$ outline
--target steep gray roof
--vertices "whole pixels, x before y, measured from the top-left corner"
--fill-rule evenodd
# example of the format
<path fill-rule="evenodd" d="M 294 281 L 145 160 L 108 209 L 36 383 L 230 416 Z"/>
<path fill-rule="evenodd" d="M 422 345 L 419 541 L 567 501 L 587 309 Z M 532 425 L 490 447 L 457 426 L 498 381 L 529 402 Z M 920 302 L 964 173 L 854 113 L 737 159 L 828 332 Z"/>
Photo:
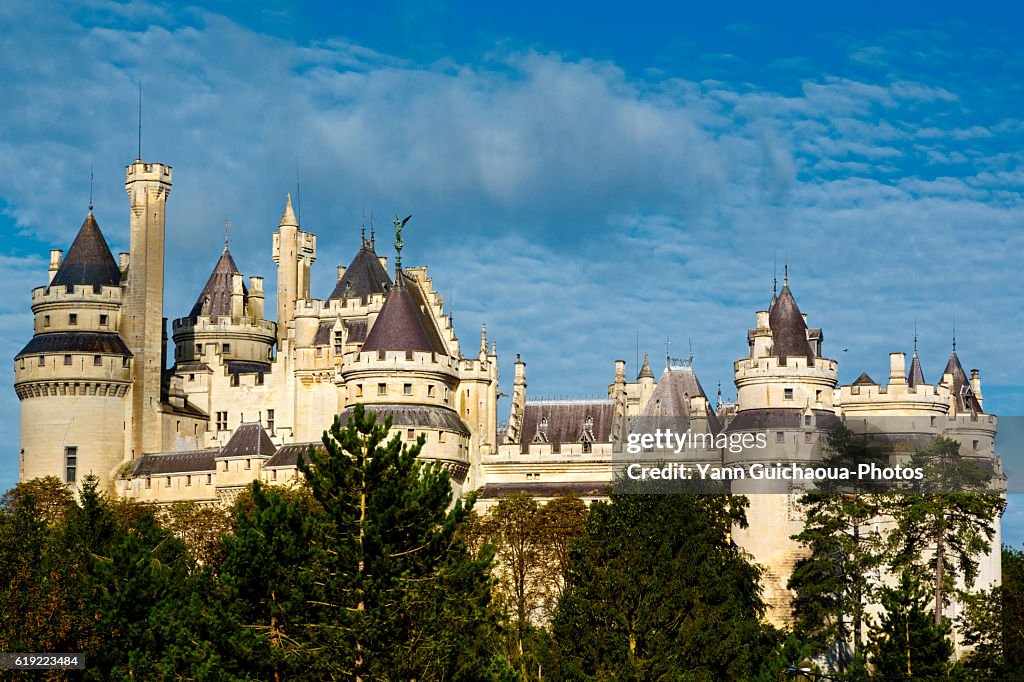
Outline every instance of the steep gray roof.
<path fill-rule="evenodd" d="M 862 372 L 853 383 L 852 385 L 857 386 L 872 386 L 877 385 L 866 372 Z"/>
<path fill-rule="evenodd" d="M 90 211 L 49 286 L 64 286 L 70 291 L 75 285 L 91 285 L 96 290 L 103 286 L 118 286 L 122 277 L 117 263 L 114 259 L 93 215 Z"/>
<path fill-rule="evenodd" d="M 926 382 L 917 352 L 915 351 L 913 355 L 911 366 L 908 374 L 907 383 L 909 387 L 913 388 L 918 385 L 924 385 Z"/>
<path fill-rule="evenodd" d="M 190 451 L 160 454 L 148 454 L 139 458 L 133 471 L 133 476 L 142 476 L 178 473 L 210 472 L 215 471 L 215 457 L 218 451 L 214 449 Z"/>
<path fill-rule="evenodd" d="M 189 314 L 190 318 L 194 319 L 200 316 L 208 316 L 215 319 L 222 316 L 231 316 L 231 300 L 233 288 L 233 276 L 240 273 L 226 246 L 206 284 Z M 243 282 L 243 305 L 248 292 Z"/>
<path fill-rule="evenodd" d="M 390 291 L 378 316 L 370 329 L 362 348 L 363 351 L 377 351 L 382 354 L 387 351 L 404 351 L 408 353 L 415 351 L 444 353 L 444 348 L 431 340 L 433 335 L 429 335 L 422 315 L 408 287 L 394 287 Z"/>
<path fill-rule="evenodd" d="M 804 411 L 799 408 L 758 408 L 738 411 L 735 416 L 726 427 L 726 432 L 745 431 L 755 431 L 774 428 L 791 429 L 800 428 L 803 424 Z M 832 429 L 842 423 L 839 417 L 833 412 L 826 410 L 812 409 L 816 429 L 823 430 Z"/>
<path fill-rule="evenodd" d="M 391 279 L 379 260 L 373 249 L 372 241 L 363 240 L 363 244 L 330 295 L 328 300 L 358 297 L 365 303 L 370 294 L 386 294 L 391 288 Z"/>
<path fill-rule="evenodd" d="M 773 355 L 784 362 L 786 357 L 806 357 L 809 365 L 814 363 L 814 354 L 807 337 L 807 326 L 805 321 L 788 285 L 785 284 L 769 313 L 769 325 L 772 331 L 773 343 Z"/>
<path fill-rule="evenodd" d="M 582 497 L 606 497 L 610 492 L 612 484 L 606 481 L 596 481 L 594 482 L 534 482 L 512 483 L 490 483 L 484 486 L 481 497 L 485 499 L 497 499 L 512 494 L 523 493 L 536 497 L 554 497 L 564 495 L 576 495 Z"/>
<path fill-rule="evenodd" d="M 956 408 L 958 412 L 975 412 L 982 413 L 982 408 L 970 386 L 970 382 L 960 362 L 955 350 L 954 350 L 942 374 L 952 374 L 953 378 L 952 390 L 956 401 Z"/>
<path fill-rule="evenodd" d="M 234 432 L 230 438 L 216 456 L 221 457 L 268 456 L 275 454 L 276 448 L 260 423 L 253 422 L 241 424 Z"/>
<path fill-rule="evenodd" d="M 298 454 L 301 452 L 308 464 L 308 449 L 311 445 L 320 453 L 327 452 L 321 442 L 314 443 L 294 443 L 283 445 L 279 448 L 273 456 L 263 464 L 263 468 L 266 469 L 277 467 L 289 467 L 296 466 Z"/>
<path fill-rule="evenodd" d="M 641 417 L 684 417 L 688 419 L 692 416 L 690 410 L 689 397 L 707 397 L 692 367 L 671 367 L 664 371 L 642 412 Z M 708 401 L 705 415 L 709 421 L 709 427 L 715 434 L 721 429 L 717 415 Z"/>
<path fill-rule="evenodd" d="M 521 453 L 528 453 L 531 442 L 551 443 L 553 453 L 560 452 L 560 443 L 581 443 L 585 432 L 591 443 L 608 443 L 611 439 L 611 429 L 614 416 L 614 403 L 610 400 L 568 400 L 566 401 L 526 401 L 524 408 L 521 441 Z"/>

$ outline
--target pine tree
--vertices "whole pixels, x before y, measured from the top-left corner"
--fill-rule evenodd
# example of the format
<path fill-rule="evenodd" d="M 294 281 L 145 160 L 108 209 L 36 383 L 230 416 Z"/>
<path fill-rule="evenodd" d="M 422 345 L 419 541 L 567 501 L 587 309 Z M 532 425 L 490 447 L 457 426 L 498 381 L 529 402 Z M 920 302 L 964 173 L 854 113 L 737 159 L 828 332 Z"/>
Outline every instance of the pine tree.
<path fill-rule="evenodd" d="M 872 626 L 869 636 L 870 661 L 877 676 L 887 679 L 923 679 L 947 675 L 952 667 L 950 660 L 954 650 L 951 640 L 949 622 L 943 619 L 936 625 L 928 608 L 930 595 L 910 571 L 904 570 L 896 587 L 883 587 L 879 594 L 883 611 L 877 624 Z"/>
<path fill-rule="evenodd" d="M 800 500 L 805 515 L 804 530 L 792 537 L 809 549 L 809 555 L 799 560 L 789 581 L 789 587 L 797 593 L 792 607 L 797 629 L 819 652 L 830 652 L 835 658 L 840 670 L 845 670 L 856 656 L 863 638 L 864 613 L 873 591 L 875 574 L 884 561 L 884 540 L 875 522 L 884 513 L 888 498 L 876 489 L 853 478 L 856 483 L 848 487 L 841 487 L 838 481 L 806 494 Z M 860 463 L 881 464 L 886 457 L 866 439 L 841 426 L 829 432 L 827 454 L 822 465 L 835 468 L 856 469 Z"/>
<path fill-rule="evenodd" d="M 890 535 L 891 564 L 897 569 L 908 568 L 932 584 L 935 625 L 940 625 L 944 606 L 949 602 L 949 595 L 957 578 L 961 578 L 966 586 L 972 586 L 977 575 L 978 559 L 989 551 L 995 532 L 993 522 L 1006 504 L 1000 494 L 986 491 L 991 476 L 960 454 L 958 441 L 938 436 L 933 443 L 913 457 L 912 466 L 921 466 L 925 475 L 921 484 L 927 492 L 916 492 L 895 496 L 890 511 L 897 525 Z"/>
<path fill-rule="evenodd" d="M 567 679 L 752 679 L 775 643 L 775 632 L 761 622 L 766 608 L 760 597 L 759 570 L 748 562 L 729 537 L 733 524 L 745 524 L 744 498 L 722 496 L 613 494 L 609 502 L 592 504 L 583 534 L 571 553 L 564 591 L 552 626 L 561 673 Z"/>
<path fill-rule="evenodd" d="M 329 433 L 325 433 L 323 452 L 310 448 L 307 462 L 301 458 L 298 465 L 323 513 L 323 533 L 313 536 L 322 546 L 328 572 L 324 582 L 324 600 L 330 610 L 334 634 L 329 640 L 329 656 L 342 663 L 347 674 L 358 679 L 477 679 L 494 672 L 490 640 L 496 632 L 496 618 L 489 608 L 491 554 L 470 555 L 462 532 L 472 502 L 455 501 L 449 475 L 441 463 L 417 459 L 425 440 L 422 435 L 412 447 L 407 447 L 398 435 L 387 442 L 390 420 L 378 425 L 376 417 L 357 404 L 346 427 L 336 419 Z"/>

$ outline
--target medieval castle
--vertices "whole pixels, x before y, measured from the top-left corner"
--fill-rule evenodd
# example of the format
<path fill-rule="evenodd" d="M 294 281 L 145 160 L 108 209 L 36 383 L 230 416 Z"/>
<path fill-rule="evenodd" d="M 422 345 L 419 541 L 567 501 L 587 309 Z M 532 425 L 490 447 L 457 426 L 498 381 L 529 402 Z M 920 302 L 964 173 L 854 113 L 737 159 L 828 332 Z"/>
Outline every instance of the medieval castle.
<path fill-rule="evenodd" d="M 317 236 L 301 228 L 288 198 L 271 246 L 277 270 L 277 311 L 271 320 L 265 311 L 263 278 L 241 275 L 226 245 L 192 309 L 169 326 L 174 355 L 170 359 L 163 307 L 165 210 L 172 186 L 171 166 L 137 160 L 126 167 L 125 185 L 129 197 L 130 252 L 114 260 L 91 209 L 69 251 L 51 250 L 48 282 L 31 291 L 35 335 L 15 358 L 15 389 L 21 402 L 20 480 L 52 474 L 73 487 L 88 473 L 97 474 L 109 493 L 143 501 L 227 504 L 252 480 L 282 484 L 297 476 L 297 454 L 320 441 L 323 430 L 358 403 L 392 421 L 393 432 L 410 441 L 425 433 L 423 457 L 444 462 L 459 493 L 480 489 L 484 505 L 511 491 L 525 491 L 542 498 L 573 492 L 591 500 L 605 495 L 632 419 L 668 415 L 684 419 L 692 432 L 766 432 L 793 463 L 820 461 L 826 431 L 841 421 L 872 431 L 905 431 L 956 438 L 964 452 L 999 473 L 993 446 L 997 419 L 984 411 L 979 371 L 965 372 L 954 350 L 938 380 L 928 384 L 915 350 L 908 370 L 904 353 L 892 353 L 885 384 L 862 374 L 851 386 L 837 386 L 837 361 L 824 356 L 822 329 L 809 328 L 786 281 L 747 335 L 748 355 L 735 362 L 736 404 L 711 403 L 689 362 L 669 359 L 659 377 L 645 358 L 634 381 L 627 378 L 625 361 L 616 361 L 606 401 L 532 401 L 527 398 L 525 364 L 517 355 L 507 425 L 499 430 L 497 356 L 483 329 L 478 349 L 465 353 L 425 268 L 402 268 L 399 255 L 392 271 L 365 233 L 348 267 L 338 267 L 336 286 L 324 300 L 310 292 L 310 271 L 317 255 Z M 776 620 L 783 619 L 787 579 L 798 552 L 790 536 L 802 526 L 792 490 L 788 495 L 751 495 L 750 528 L 736 531 L 735 538 L 765 569 L 765 594 Z M 983 560 L 978 585 L 984 588 L 1000 580 L 998 521 L 992 553 Z M 707 450 L 686 454 L 692 460 L 734 464 L 727 451 Z"/>

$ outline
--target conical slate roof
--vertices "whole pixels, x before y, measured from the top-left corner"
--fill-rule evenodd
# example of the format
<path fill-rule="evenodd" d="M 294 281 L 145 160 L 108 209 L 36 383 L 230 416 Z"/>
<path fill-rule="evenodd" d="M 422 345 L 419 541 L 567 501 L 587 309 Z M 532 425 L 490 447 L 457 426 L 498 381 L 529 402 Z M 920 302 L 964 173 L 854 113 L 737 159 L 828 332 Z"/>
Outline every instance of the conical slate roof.
<path fill-rule="evenodd" d="M 385 294 L 391 289 L 391 279 L 375 253 L 371 242 L 364 240 L 362 246 L 345 271 L 343 276 L 337 283 L 328 300 L 359 297 L 365 302 L 370 294 Z"/>
<path fill-rule="evenodd" d="M 640 370 L 637 377 L 638 380 L 644 378 L 654 378 L 654 375 L 649 363 L 648 352 L 644 352 L 644 359 Z"/>
<path fill-rule="evenodd" d="M 240 273 L 226 246 L 212 273 L 189 314 L 190 318 L 194 319 L 200 316 L 207 316 L 215 319 L 222 316 L 231 316 L 231 299 L 233 287 L 233 276 Z M 247 297 L 247 289 L 243 282 L 243 297 Z"/>
<path fill-rule="evenodd" d="M 62 285 L 70 289 L 77 285 L 91 285 L 97 290 L 102 286 L 119 286 L 121 273 L 91 211 L 90 211 L 61 265 L 50 284 L 51 288 L 55 286 Z"/>
<path fill-rule="evenodd" d="M 952 391 L 956 399 L 957 410 L 963 412 L 977 411 L 982 412 L 981 406 L 970 387 L 970 382 L 958 358 L 956 351 L 954 350 L 944 370 L 944 374 L 951 374 L 953 378 Z"/>
<path fill-rule="evenodd" d="M 372 326 L 362 347 L 362 351 L 404 351 L 443 352 L 443 349 L 434 347 L 410 293 L 405 287 L 394 287 L 390 291 L 378 316 Z"/>
<path fill-rule="evenodd" d="M 925 384 L 926 382 L 917 352 L 915 351 L 913 355 L 912 361 L 907 380 L 907 383 L 910 388 Z"/>
<path fill-rule="evenodd" d="M 814 363 L 814 354 L 807 338 L 807 326 L 787 283 L 783 287 L 776 302 L 771 308 L 769 315 L 769 325 L 772 331 L 773 343 L 773 354 L 780 359 L 802 356 L 807 358 L 809 365 Z"/>

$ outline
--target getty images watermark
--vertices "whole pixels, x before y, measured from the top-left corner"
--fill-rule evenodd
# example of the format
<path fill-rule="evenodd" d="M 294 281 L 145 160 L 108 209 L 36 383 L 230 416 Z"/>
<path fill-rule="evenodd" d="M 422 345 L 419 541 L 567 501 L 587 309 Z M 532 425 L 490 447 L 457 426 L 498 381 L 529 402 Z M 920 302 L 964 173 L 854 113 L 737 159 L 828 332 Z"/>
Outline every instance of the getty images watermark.
<path fill-rule="evenodd" d="M 876 462 L 863 462 L 852 465 L 830 466 L 777 461 L 752 461 L 742 464 L 727 464 L 719 462 L 665 462 L 644 463 L 636 461 L 624 464 L 625 477 L 633 481 L 706 481 L 769 480 L 800 481 L 813 483 L 830 482 L 904 482 L 925 480 L 924 467 L 902 466 L 881 466 Z M 768 433 L 695 433 L 691 431 L 677 432 L 670 428 L 658 428 L 651 432 L 633 432 L 628 434 L 625 448 L 627 455 L 638 455 L 642 453 L 681 455 L 685 453 L 718 452 L 736 455 L 754 450 L 763 454 L 756 459 L 771 459 Z"/>

